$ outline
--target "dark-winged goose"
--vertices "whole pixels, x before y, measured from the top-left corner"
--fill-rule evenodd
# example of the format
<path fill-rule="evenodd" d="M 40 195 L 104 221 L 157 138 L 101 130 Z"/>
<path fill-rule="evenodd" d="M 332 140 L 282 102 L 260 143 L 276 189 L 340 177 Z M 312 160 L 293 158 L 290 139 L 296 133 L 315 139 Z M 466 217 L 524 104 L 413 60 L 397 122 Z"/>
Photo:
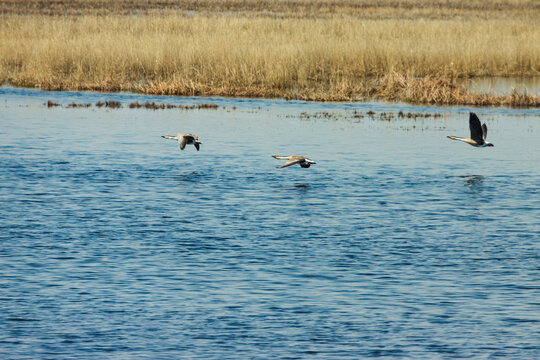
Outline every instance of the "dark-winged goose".
<path fill-rule="evenodd" d="M 487 133 L 487 127 L 485 123 L 481 125 L 480 121 L 476 114 L 470 112 L 469 124 L 470 128 L 471 136 L 470 138 L 463 138 L 455 136 L 446 136 L 453 140 L 457 140 L 465 142 L 473 146 L 478 147 L 485 147 L 489 146 L 493 147 L 494 145 L 486 141 Z"/>

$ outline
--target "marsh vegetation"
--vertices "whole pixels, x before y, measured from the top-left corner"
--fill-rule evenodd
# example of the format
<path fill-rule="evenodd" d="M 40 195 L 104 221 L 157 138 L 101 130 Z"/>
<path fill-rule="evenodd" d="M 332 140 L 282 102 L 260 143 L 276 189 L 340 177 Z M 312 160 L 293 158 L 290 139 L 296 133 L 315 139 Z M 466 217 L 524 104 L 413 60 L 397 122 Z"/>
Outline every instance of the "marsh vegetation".
<path fill-rule="evenodd" d="M 212 103 L 205 103 L 193 105 L 189 105 L 165 103 L 160 103 L 145 101 L 147 102 L 140 102 L 137 101 L 126 104 L 129 109 L 141 109 L 160 110 L 169 109 L 192 110 L 217 110 L 219 106 Z M 105 107 L 106 108 L 119 109 L 125 107 L 121 102 L 113 100 L 109 100 L 107 101 L 97 101 L 94 105 L 99 108 Z M 73 102 L 64 106 L 68 108 L 88 108 L 93 105 L 90 103 L 79 103 Z M 49 99 L 44 105 L 49 108 L 54 107 L 62 107 L 62 105 Z"/>
<path fill-rule="evenodd" d="M 507 95 L 473 94 L 460 84 L 459 79 L 492 76 L 540 76 L 540 28 L 536 25 L 540 14 L 540 1 L 390 1 L 333 1 L 325 0 L 267 1 L 245 0 L 161 1 L 123 0 L 115 2 L 98 0 L 44 1 L 0 1 L 0 83 L 53 90 L 135 91 L 150 94 L 261 97 L 328 101 L 361 100 L 370 98 L 431 104 L 456 104 L 540 106 L 539 96 L 516 92 Z"/>

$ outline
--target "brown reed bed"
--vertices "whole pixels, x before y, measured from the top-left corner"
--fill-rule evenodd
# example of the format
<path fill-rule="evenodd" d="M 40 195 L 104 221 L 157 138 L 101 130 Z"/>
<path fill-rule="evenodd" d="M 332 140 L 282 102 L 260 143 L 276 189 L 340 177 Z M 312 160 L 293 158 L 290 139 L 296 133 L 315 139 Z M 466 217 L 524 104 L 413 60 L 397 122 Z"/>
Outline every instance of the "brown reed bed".
<path fill-rule="evenodd" d="M 139 88 L 132 89 L 128 87 L 122 90 L 133 90 L 152 95 L 207 96 L 248 97 L 298 99 L 309 101 L 363 101 L 371 99 L 405 102 L 415 104 L 440 105 L 465 105 L 488 106 L 527 107 L 540 107 L 540 96 L 523 94 L 514 91 L 507 95 L 480 94 L 467 92 L 463 86 L 456 83 L 455 79 L 448 75 L 430 76 L 423 78 L 409 78 L 396 73 L 379 77 L 376 81 L 368 80 L 355 86 L 332 88 L 325 90 L 308 88 L 301 91 L 297 90 L 281 92 L 265 89 L 244 89 L 228 88 L 223 92 L 223 88 L 204 91 L 186 91 L 181 88 L 167 88 L 167 91 Z M 130 103 L 129 108 L 143 108 L 156 110 L 177 108 L 186 110 L 195 109 L 218 109 L 217 104 L 185 105 L 146 103 Z M 102 107 L 119 108 L 121 104 L 97 102 L 96 107 Z M 84 90 L 115 91 L 106 87 L 93 88 L 83 87 Z M 59 90 L 53 87 L 46 90 Z M 58 106 L 51 103 L 49 107 Z"/>
<path fill-rule="evenodd" d="M 540 106 L 540 97 L 516 92 L 503 96 L 471 93 L 460 84 L 459 79 L 495 76 L 540 76 L 540 42 L 530 41 L 540 37 L 536 15 L 540 15 L 538 1 L 501 0 L 497 1 L 433 0 L 390 1 L 315 0 L 277 1 L 240 0 L 164 1 L 122 0 L 116 2 L 96 0 L 29 0 L 24 2 L 0 0 L 0 84 L 55 90 L 131 91 L 155 95 L 248 97 L 296 99 L 320 101 L 356 101 L 375 99 L 426 104 L 517 106 Z M 127 4 L 148 9 L 136 15 L 125 15 L 121 10 Z M 294 11 L 305 11 L 314 15 L 303 17 L 279 17 L 274 14 Z M 72 4 L 81 5 L 80 13 L 64 16 L 55 7 L 78 8 Z M 247 9 L 245 13 L 220 14 L 227 7 L 234 10 Z M 447 18 L 436 15 L 446 12 L 453 14 Z M 490 12 L 498 13 L 491 18 L 483 16 Z M 196 11 L 186 16 L 183 11 Z M 50 15 L 43 9 L 52 9 Z"/>

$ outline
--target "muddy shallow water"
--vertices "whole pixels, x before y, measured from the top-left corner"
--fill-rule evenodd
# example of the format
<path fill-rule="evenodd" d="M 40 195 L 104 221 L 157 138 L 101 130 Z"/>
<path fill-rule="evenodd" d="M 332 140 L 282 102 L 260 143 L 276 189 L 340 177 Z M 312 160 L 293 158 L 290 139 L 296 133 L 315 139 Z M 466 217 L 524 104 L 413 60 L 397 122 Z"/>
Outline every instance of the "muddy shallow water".
<path fill-rule="evenodd" d="M 5 358 L 199 358 L 203 359 L 274 358 L 539 358 L 540 258 L 540 110 L 452 107 L 425 107 L 383 103 L 331 104 L 242 99 L 151 97 L 131 94 L 61 93 L 0 87 L 0 280 L 0 357 Z M 493 148 L 478 149 L 447 139 L 446 135 L 468 136 L 468 112 L 473 110 L 487 123 Z M 134 101 L 189 105 L 216 103 L 219 109 L 167 110 L 129 109 L 128 104 Z M 159 137 L 179 131 L 195 132 L 203 142 L 200 153 L 191 146 L 181 152 L 175 142 Z M 307 170 L 296 166 L 280 170 L 273 155 L 302 154 L 318 162 Z M 69 103 L 89 103 L 118 100 L 122 108 L 66 108 Z M 402 114 L 427 114 L 439 116 L 398 117 Z M 62 106 L 44 106 L 50 100 Z"/>

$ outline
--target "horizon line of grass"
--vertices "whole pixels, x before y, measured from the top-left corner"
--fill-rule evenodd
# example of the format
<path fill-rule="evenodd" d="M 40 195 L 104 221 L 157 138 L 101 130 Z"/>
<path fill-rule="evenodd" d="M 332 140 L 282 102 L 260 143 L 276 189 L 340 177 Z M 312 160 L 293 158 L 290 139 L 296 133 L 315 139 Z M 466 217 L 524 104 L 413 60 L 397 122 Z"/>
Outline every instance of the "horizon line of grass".
<path fill-rule="evenodd" d="M 240 14 L 244 16 L 311 18 L 320 18 L 338 15 L 350 16 L 362 19 L 447 19 L 451 18 L 470 19 L 504 19 L 513 17 L 537 19 L 540 12 L 540 2 L 536 0 L 408 0 L 250 0 L 80 0 L 0 0 L 0 15 L 16 15 L 75 16 L 93 15 L 108 16 L 113 15 L 134 16 L 155 15 L 163 16 L 174 15 L 187 16 L 191 14 L 208 15 L 223 14 L 227 16 L 231 14 Z"/>

